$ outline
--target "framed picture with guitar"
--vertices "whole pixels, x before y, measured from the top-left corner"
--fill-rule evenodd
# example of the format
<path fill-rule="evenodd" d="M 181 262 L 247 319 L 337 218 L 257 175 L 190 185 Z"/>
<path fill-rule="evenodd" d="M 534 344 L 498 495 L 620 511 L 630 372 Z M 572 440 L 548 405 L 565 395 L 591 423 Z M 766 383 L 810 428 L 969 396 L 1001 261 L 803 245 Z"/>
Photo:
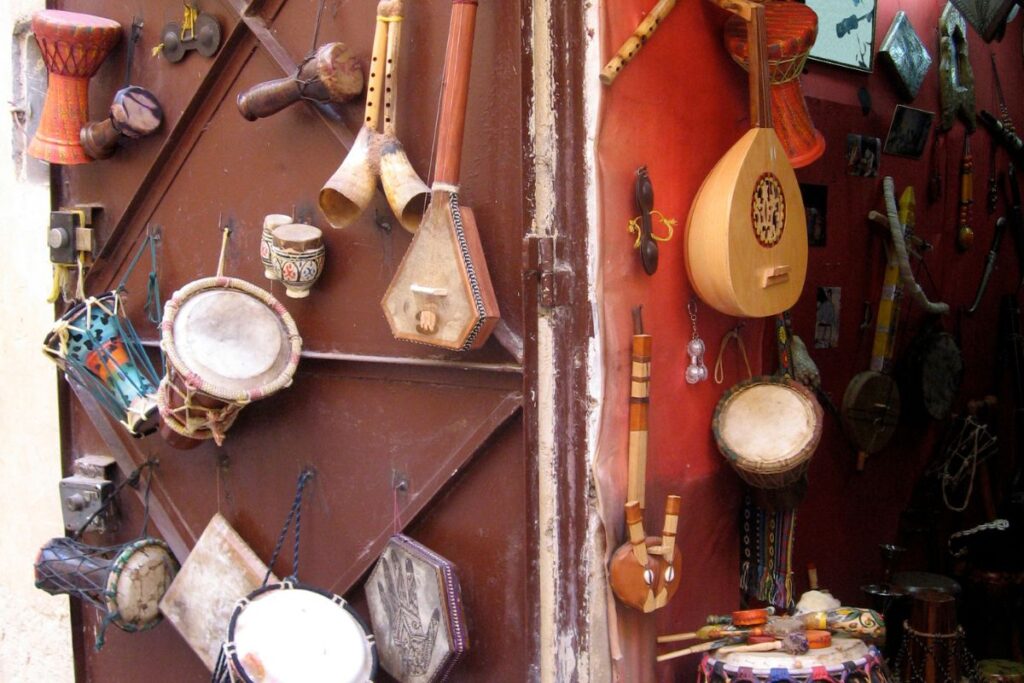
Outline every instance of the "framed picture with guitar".
<path fill-rule="evenodd" d="M 864 72 L 872 72 L 875 47 L 877 0 L 805 0 L 805 4 L 812 8 L 818 15 L 819 25 L 817 38 L 810 52 L 810 59 Z"/>

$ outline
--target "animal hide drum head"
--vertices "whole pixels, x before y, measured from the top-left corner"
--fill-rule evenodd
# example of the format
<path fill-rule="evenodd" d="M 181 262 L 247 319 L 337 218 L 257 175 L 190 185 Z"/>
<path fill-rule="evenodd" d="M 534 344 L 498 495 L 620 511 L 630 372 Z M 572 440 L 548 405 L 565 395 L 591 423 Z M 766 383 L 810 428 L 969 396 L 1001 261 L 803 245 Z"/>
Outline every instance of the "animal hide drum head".
<path fill-rule="evenodd" d="M 427 683 L 446 680 L 455 663 L 470 646 L 462 610 L 461 594 L 455 566 L 447 560 L 410 538 L 399 534 L 391 538 L 365 585 L 366 594 L 374 635 L 377 642 L 381 666 L 393 677 L 403 683 Z"/>

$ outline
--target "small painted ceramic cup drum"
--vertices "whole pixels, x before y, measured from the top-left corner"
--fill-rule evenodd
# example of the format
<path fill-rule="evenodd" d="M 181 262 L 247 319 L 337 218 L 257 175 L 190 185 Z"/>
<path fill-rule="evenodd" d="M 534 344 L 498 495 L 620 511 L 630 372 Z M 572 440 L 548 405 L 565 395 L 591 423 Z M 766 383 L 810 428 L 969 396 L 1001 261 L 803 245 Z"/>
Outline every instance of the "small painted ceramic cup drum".
<path fill-rule="evenodd" d="M 309 291 L 320 276 L 324 267 L 326 250 L 323 242 L 321 230 L 311 225 L 296 223 L 277 227 L 273 231 L 273 241 L 271 252 L 274 267 L 286 289 L 286 295 L 292 298 L 304 298 L 308 296 Z"/>
<path fill-rule="evenodd" d="M 271 249 L 273 241 L 272 236 L 274 229 L 281 226 L 289 224 L 293 222 L 290 216 L 282 214 L 270 214 L 264 217 L 262 237 L 260 244 L 260 257 L 264 267 L 264 276 L 271 280 L 280 280 L 280 274 L 275 270 L 271 254 Z"/>

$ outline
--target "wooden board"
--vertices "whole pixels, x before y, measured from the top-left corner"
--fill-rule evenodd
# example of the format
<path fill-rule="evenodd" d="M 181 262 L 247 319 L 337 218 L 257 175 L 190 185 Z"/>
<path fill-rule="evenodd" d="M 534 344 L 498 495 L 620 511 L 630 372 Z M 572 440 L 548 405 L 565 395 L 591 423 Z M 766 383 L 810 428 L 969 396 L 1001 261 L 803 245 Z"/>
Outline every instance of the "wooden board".
<path fill-rule="evenodd" d="M 214 670 L 235 603 L 261 585 L 267 568 L 221 514 L 216 512 L 161 601 L 160 609 L 210 671 Z M 276 577 L 271 576 L 270 581 L 277 581 Z"/>

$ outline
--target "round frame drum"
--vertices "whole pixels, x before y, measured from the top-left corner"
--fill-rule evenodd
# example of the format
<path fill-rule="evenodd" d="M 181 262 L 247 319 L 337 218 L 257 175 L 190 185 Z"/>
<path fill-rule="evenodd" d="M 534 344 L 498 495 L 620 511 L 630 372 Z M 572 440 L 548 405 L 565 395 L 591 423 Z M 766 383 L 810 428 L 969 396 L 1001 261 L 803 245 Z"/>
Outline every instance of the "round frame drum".
<path fill-rule="evenodd" d="M 165 306 L 161 345 L 167 355 L 167 373 L 159 385 L 157 400 L 164 423 L 161 433 L 175 448 L 191 448 L 212 437 L 219 446 L 241 409 L 250 402 L 270 395 L 290 385 L 300 357 L 302 341 L 294 321 L 282 305 L 269 293 L 245 281 L 224 277 L 212 277 L 195 281 L 175 293 Z"/>
<path fill-rule="evenodd" d="M 374 681 L 378 668 L 378 655 L 375 640 L 365 622 L 344 599 L 329 592 L 295 583 L 291 579 L 261 587 L 238 602 L 231 616 L 224 652 L 227 657 L 233 680 L 248 683 L 271 681 L 278 683 L 307 683 L 311 681 L 330 681 L 340 683 L 365 683 Z"/>
<path fill-rule="evenodd" d="M 837 683 L 888 683 L 894 680 L 887 669 L 878 650 L 855 638 L 834 638 L 830 647 L 813 649 L 802 655 L 794 655 L 779 651 L 759 652 L 730 652 L 717 659 L 714 652 L 705 655 L 700 664 L 698 679 L 699 683 L 779 683 L 785 681 L 792 683 L 810 683 L 814 682 Z"/>
<path fill-rule="evenodd" d="M 823 414 L 820 404 L 806 387 L 792 379 L 762 376 L 740 382 L 725 393 L 717 404 L 712 423 L 713 432 L 719 449 L 744 481 L 755 487 L 768 489 L 781 488 L 799 480 L 805 471 L 821 437 Z"/>

